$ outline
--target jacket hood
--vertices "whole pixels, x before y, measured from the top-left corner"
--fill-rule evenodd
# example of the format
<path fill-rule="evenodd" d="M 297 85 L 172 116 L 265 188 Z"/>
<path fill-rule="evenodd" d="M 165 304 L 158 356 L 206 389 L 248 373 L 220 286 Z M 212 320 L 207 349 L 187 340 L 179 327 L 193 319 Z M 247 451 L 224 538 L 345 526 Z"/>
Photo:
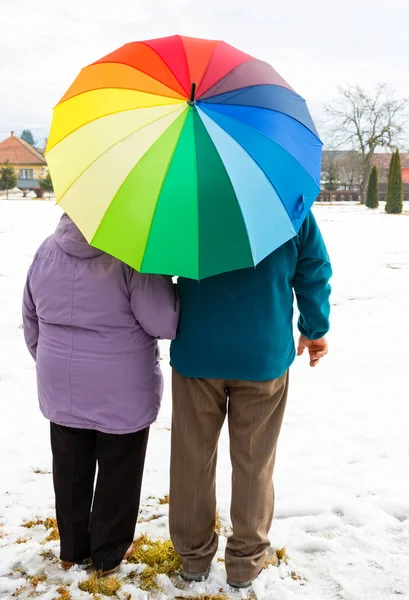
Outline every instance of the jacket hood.
<path fill-rule="evenodd" d="M 57 227 L 54 237 L 55 237 L 55 241 L 64 252 L 79 259 L 88 259 L 96 257 L 104 253 L 101 250 L 91 247 L 83 235 L 67 214 L 64 214 L 61 219 Z"/>

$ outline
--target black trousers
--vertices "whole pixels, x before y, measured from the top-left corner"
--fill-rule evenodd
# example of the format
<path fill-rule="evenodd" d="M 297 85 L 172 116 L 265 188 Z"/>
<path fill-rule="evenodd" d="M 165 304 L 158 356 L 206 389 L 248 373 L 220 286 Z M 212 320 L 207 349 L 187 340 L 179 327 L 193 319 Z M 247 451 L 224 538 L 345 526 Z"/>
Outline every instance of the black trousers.
<path fill-rule="evenodd" d="M 60 559 L 78 564 L 90 557 L 97 570 L 111 570 L 119 565 L 132 542 L 139 509 L 141 487 L 149 429 L 130 434 L 119 435 L 102 433 L 97 431 L 70 428 L 51 423 L 51 442 L 53 457 L 53 477 L 56 500 L 56 514 L 61 543 Z M 95 474 L 98 463 L 98 474 L 94 490 Z"/>

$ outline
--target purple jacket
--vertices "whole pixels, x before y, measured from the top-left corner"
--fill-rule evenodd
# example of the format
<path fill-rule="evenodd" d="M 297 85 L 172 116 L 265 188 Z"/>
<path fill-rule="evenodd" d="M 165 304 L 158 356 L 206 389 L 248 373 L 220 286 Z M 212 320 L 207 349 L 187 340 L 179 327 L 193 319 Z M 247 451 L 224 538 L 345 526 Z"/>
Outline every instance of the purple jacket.
<path fill-rule="evenodd" d="M 29 271 L 23 299 L 23 319 L 26 344 L 36 363 L 40 407 L 44 416 L 55 423 L 76 428 L 94 429 L 108 433 L 124 434 L 140 430 L 150 425 L 157 417 L 163 389 L 163 384 L 159 361 L 158 339 L 173 339 L 176 335 L 179 313 L 179 303 L 170 277 L 140 274 L 116 259 L 90 246 L 77 228 L 67 215 L 63 215 L 55 233 L 42 244 Z"/>

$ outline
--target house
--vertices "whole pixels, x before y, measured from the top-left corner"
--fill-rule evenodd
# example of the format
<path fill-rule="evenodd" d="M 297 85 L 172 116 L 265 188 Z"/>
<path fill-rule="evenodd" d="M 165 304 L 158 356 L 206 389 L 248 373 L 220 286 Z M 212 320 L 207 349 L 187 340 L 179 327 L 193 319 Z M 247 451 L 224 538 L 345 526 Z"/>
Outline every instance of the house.
<path fill-rule="evenodd" d="M 47 165 L 44 156 L 37 150 L 12 132 L 10 136 L 0 143 L 0 169 L 8 161 L 10 165 L 14 167 L 18 175 L 18 180 L 17 187 L 22 190 L 34 190 L 39 188 L 38 179 L 44 177 L 47 172 Z"/>
<path fill-rule="evenodd" d="M 378 169 L 378 175 L 380 183 L 387 183 L 388 179 L 388 175 L 389 167 L 391 159 L 391 153 L 376 153 L 374 156 L 372 161 L 374 165 L 376 165 Z M 408 184 L 409 182 L 407 173 L 409 173 L 409 153 L 401 153 L 402 177 L 404 183 Z"/>

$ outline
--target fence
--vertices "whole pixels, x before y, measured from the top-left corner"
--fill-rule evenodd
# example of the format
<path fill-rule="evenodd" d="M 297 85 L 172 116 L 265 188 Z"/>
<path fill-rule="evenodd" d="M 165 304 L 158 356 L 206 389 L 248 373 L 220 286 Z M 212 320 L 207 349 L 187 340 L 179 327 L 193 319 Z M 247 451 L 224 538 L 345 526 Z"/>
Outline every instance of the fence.
<path fill-rule="evenodd" d="M 359 192 L 343 191 L 342 190 L 332 191 L 322 190 L 317 199 L 317 202 L 349 202 L 347 201 L 356 202 L 361 202 L 361 196 Z M 379 201 L 386 201 L 386 185 L 380 183 L 379 188 Z M 409 185 L 404 184 L 403 188 L 403 192 L 404 200 L 409 201 Z"/>
<path fill-rule="evenodd" d="M 359 192 L 339 191 L 322 191 L 317 198 L 316 202 L 345 202 L 349 201 L 354 202 L 360 202 L 361 197 Z"/>

